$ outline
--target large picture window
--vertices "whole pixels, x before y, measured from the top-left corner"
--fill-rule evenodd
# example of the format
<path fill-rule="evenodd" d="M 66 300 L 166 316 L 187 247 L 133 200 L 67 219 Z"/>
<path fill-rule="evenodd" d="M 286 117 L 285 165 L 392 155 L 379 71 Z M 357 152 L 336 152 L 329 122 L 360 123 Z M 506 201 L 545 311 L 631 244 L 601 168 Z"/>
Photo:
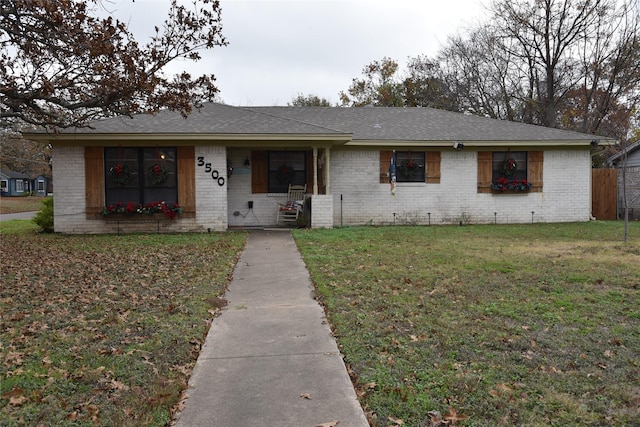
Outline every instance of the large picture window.
<path fill-rule="evenodd" d="M 268 193 L 287 193 L 289 185 L 305 185 L 307 176 L 306 165 L 306 151 L 270 151 L 268 154 Z"/>
<path fill-rule="evenodd" d="M 177 168 L 176 147 L 109 147 L 104 150 L 105 172 L 105 196 L 107 205 L 114 204 L 118 202 L 132 202 L 142 204 L 160 201 L 164 201 L 168 203 L 178 203 L 177 178 Z"/>

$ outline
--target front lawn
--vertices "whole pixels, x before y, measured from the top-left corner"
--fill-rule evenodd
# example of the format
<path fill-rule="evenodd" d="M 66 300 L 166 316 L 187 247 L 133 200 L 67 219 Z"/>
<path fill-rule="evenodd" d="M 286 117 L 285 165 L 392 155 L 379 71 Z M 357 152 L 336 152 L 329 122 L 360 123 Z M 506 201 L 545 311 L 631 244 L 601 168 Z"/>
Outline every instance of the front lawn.
<path fill-rule="evenodd" d="M 182 395 L 206 334 L 211 320 L 224 303 L 219 297 L 223 294 L 245 239 L 244 233 L 163 235 L 110 235 L 88 236 L 37 235 L 30 231 L 31 221 L 16 221 L 12 227 L 1 226 L 0 304 L 0 426 L 168 426 L 175 411 L 180 408 Z"/>
<path fill-rule="evenodd" d="M 622 243 L 622 222 L 593 222 L 589 223 L 446 227 L 363 227 L 326 230 L 297 230 L 294 234 L 346 361 L 365 410 L 375 426 L 431 426 L 429 411 L 437 411 L 455 426 L 640 426 L 640 223 L 630 223 L 630 242 Z"/>

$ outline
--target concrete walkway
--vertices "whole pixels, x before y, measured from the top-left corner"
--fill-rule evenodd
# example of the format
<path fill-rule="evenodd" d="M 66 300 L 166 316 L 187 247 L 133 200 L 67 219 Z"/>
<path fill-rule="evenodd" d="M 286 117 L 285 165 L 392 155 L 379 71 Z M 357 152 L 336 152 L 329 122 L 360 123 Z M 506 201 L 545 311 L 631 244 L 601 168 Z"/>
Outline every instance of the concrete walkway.
<path fill-rule="evenodd" d="M 368 427 L 368 423 L 358 401 L 344 364 L 321 307 L 313 298 L 313 290 L 308 273 L 289 231 L 250 231 L 247 245 L 236 267 L 226 298 L 230 303 L 213 322 L 190 381 L 186 406 L 178 418 L 176 425 L 180 427 L 215 426 L 261 427 L 270 426 L 313 427 L 338 420 L 338 427 Z"/>
<path fill-rule="evenodd" d="M 37 211 L 33 211 L 35 212 L 25 212 L 9 214 L 0 214 L 0 221 L 7 221 L 17 219 L 24 220 L 24 219 L 28 220 L 33 218 L 37 213 Z"/>

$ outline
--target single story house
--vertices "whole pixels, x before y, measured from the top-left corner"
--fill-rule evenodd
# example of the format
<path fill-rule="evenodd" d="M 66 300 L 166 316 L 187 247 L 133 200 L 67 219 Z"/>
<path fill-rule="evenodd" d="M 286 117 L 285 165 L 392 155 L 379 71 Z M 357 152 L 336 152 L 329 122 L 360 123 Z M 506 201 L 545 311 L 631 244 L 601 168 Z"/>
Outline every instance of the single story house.
<path fill-rule="evenodd" d="M 306 185 L 312 228 L 355 225 L 559 222 L 588 221 L 591 215 L 591 145 L 616 143 L 590 135 L 428 108 L 336 107 L 237 107 L 213 103 L 196 110 L 187 118 L 167 110 L 154 115 L 112 118 L 91 123 L 91 127 L 48 133 L 32 133 L 24 137 L 52 143 L 56 184 L 54 205 L 55 231 L 65 233 L 105 233 L 145 226 L 128 218 L 148 218 L 152 216 L 111 214 L 142 204 L 144 213 L 162 200 L 169 207 L 179 204 L 182 212 L 170 220 L 145 225 L 166 232 L 226 230 L 235 227 L 275 227 L 279 205 L 285 202 L 289 183 Z M 396 187 L 392 193 L 389 172 L 392 158 L 396 167 Z"/>
<path fill-rule="evenodd" d="M 44 175 L 40 175 L 33 178 L 23 173 L 13 171 L 9 169 L 3 168 L 0 171 L 0 196 L 23 196 L 28 195 L 47 196 L 47 180 Z"/>
<path fill-rule="evenodd" d="M 629 210 L 629 219 L 640 219 L 640 141 L 637 141 L 616 154 L 607 159 L 607 163 L 618 170 L 617 179 L 618 196 L 617 194 L 618 218 L 624 218 L 624 189 L 626 186 L 627 203 Z M 623 176 L 623 167 L 626 154 L 626 169 Z M 627 179 L 623 186 L 623 178 Z"/>

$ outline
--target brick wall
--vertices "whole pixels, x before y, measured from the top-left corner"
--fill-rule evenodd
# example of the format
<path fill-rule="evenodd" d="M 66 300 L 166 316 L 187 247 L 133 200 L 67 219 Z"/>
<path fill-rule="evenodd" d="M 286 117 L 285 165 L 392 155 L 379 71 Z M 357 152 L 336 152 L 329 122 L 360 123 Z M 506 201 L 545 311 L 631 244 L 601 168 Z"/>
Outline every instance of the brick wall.
<path fill-rule="evenodd" d="M 441 182 L 437 184 L 411 183 L 397 183 L 395 198 L 391 195 L 389 184 L 379 183 L 379 151 L 333 149 L 331 163 L 331 186 L 334 197 L 334 224 L 352 225 L 367 224 L 456 224 L 461 221 L 465 223 L 524 223 L 533 221 L 540 222 L 588 221 L 590 214 L 590 159 L 588 150 L 576 151 L 546 151 L 544 159 L 544 187 L 542 193 L 504 194 L 477 193 L 477 152 L 466 150 L 462 151 L 446 150 L 441 151 Z"/>
<path fill-rule="evenodd" d="M 226 148 L 218 146 L 197 146 L 195 150 L 196 164 L 195 176 L 196 184 L 196 223 L 202 230 L 223 231 L 228 229 L 227 214 L 228 189 L 231 180 L 227 175 L 227 163 Z"/>
<path fill-rule="evenodd" d="M 441 179 L 439 184 L 399 183 L 393 197 L 388 183 L 380 183 L 379 150 L 333 149 L 331 153 L 331 195 L 315 197 L 312 210 L 314 227 L 326 227 L 344 225 L 435 224 L 480 223 L 524 223 L 535 222 L 588 221 L 590 216 L 591 198 L 590 158 L 588 150 L 551 150 L 544 153 L 544 187 L 541 193 L 513 194 L 477 193 L 477 152 L 469 150 L 460 151 L 446 150 L 441 151 Z M 227 177 L 227 148 L 214 146 L 199 146 L 195 148 L 196 164 L 196 216 L 175 221 L 121 224 L 111 221 L 86 219 L 85 204 L 84 147 L 56 147 L 54 153 L 55 194 L 54 198 L 55 228 L 58 233 L 99 233 L 136 230 L 156 232 L 159 225 L 162 232 L 197 231 L 220 231 L 232 227 L 271 226 L 276 223 L 278 204 L 285 202 L 286 194 L 251 194 L 251 167 L 244 168 L 244 160 L 251 157 L 249 149 L 229 149 L 228 154 L 235 170 L 231 177 Z M 253 201 L 253 208 L 249 210 L 248 201 Z"/>
<path fill-rule="evenodd" d="M 332 195 L 313 195 L 311 202 L 311 228 L 333 228 L 333 210 L 334 204 Z"/>

